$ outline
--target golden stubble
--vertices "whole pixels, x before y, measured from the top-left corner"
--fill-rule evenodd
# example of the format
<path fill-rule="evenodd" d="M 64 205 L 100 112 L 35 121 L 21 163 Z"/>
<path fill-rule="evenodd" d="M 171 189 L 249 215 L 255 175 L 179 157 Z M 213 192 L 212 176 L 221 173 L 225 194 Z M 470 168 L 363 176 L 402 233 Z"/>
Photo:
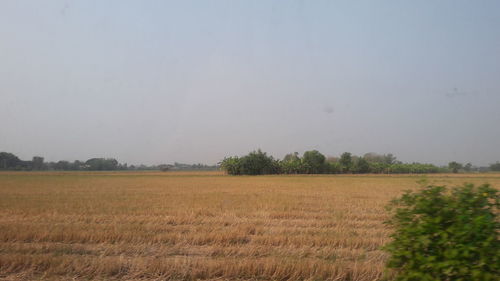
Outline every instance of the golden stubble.
<path fill-rule="evenodd" d="M 379 248 L 389 240 L 390 229 L 382 223 L 388 218 L 384 206 L 404 190 L 416 188 L 422 176 L 408 175 L 400 176 L 388 175 L 268 176 L 246 177 L 226 176 L 219 172 L 115 173 L 0 173 L 0 280 L 30 280 L 34 279 L 63 280 L 71 279 L 120 280 L 313 280 L 379 280 L 383 278 L 386 254 Z M 500 174 L 478 174 L 474 175 L 425 175 L 429 183 L 453 185 L 465 182 L 500 184 Z"/>

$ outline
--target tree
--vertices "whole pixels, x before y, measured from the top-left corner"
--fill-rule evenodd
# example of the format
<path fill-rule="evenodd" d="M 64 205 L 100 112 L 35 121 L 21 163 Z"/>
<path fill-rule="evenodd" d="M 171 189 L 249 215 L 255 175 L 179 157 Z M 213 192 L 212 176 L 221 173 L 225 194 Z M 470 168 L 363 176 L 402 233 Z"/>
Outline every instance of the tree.
<path fill-rule="evenodd" d="M 245 156 L 240 159 L 240 168 L 242 174 L 251 175 L 255 175 L 270 174 L 277 173 L 277 167 L 274 160 L 271 156 L 267 156 L 267 154 L 259 149 L 259 150 L 251 152 Z"/>
<path fill-rule="evenodd" d="M 325 163 L 326 157 L 322 154 L 316 150 L 311 150 L 313 151 L 308 151 L 304 152 L 302 159 L 302 162 L 306 173 L 311 174 L 316 174 L 323 173 L 325 169 Z"/>
<path fill-rule="evenodd" d="M 449 169 L 454 173 L 458 173 L 459 170 L 463 168 L 463 165 L 457 162 L 453 161 L 448 164 Z"/>
<path fill-rule="evenodd" d="M 77 160 L 75 160 L 72 164 L 71 162 L 69 169 L 72 170 L 83 170 L 85 165 L 85 163 L 81 161 Z"/>
<path fill-rule="evenodd" d="M 365 154 L 364 153 L 363 157 L 367 162 L 372 163 L 385 163 L 385 155 L 381 155 L 373 152 L 370 152 Z"/>
<path fill-rule="evenodd" d="M 339 162 L 342 168 L 342 171 L 345 172 L 350 172 L 352 168 L 352 157 L 351 153 L 347 152 L 344 152 L 341 156 Z"/>
<path fill-rule="evenodd" d="M 61 160 L 62 161 L 59 161 L 53 165 L 53 168 L 57 170 L 70 170 L 71 166 L 70 162 Z"/>
<path fill-rule="evenodd" d="M 158 165 L 158 169 L 163 172 L 166 172 L 170 170 L 171 166 L 172 165 L 162 164 L 160 165 Z"/>
<path fill-rule="evenodd" d="M 118 166 L 118 161 L 115 159 L 111 158 L 107 159 L 103 158 L 93 158 L 86 161 L 85 164 L 86 165 L 88 170 L 102 171 L 109 170 L 116 170 Z"/>
<path fill-rule="evenodd" d="M 5 152 L 0 152 L 0 169 L 8 170 L 13 169 L 19 169 L 22 165 L 22 161 L 15 155 L 11 153 Z"/>
<path fill-rule="evenodd" d="M 279 170 L 280 168 L 278 161 L 275 161 L 271 156 L 267 156 L 267 154 L 259 149 L 259 150 L 251 152 L 247 155 L 240 158 L 236 157 L 226 157 L 220 164 L 221 168 L 231 175 L 253 175 L 272 174 L 276 174 L 280 172 Z"/>
<path fill-rule="evenodd" d="M 39 156 L 34 156 L 32 159 L 32 168 L 35 170 L 42 170 L 44 167 L 44 158 Z"/>
<path fill-rule="evenodd" d="M 497 161 L 496 163 L 490 165 L 490 170 L 493 171 L 500 171 L 500 162 Z"/>
<path fill-rule="evenodd" d="M 298 156 L 298 152 L 294 152 L 292 155 L 292 153 L 285 155 L 285 156 L 281 162 L 279 163 L 281 172 L 282 172 L 286 174 L 298 174 L 303 172 L 303 166 L 300 157 Z"/>
<path fill-rule="evenodd" d="M 464 167 L 463 167 L 466 172 L 468 172 L 472 171 L 472 164 L 470 163 L 466 163 L 468 164 L 464 165 Z"/>
<path fill-rule="evenodd" d="M 390 153 L 386 155 L 384 155 L 384 160 L 385 164 L 394 164 L 398 162 L 396 157 L 392 154 Z"/>
<path fill-rule="evenodd" d="M 340 164 L 337 162 L 326 162 L 327 171 L 326 172 L 328 173 L 337 174 L 342 172 L 342 168 Z"/>
<path fill-rule="evenodd" d="M 239 158 L 235 156 L 236 157 L 227 157 L 223 159 L 220 163 L 220 165 L 221 169 L 225 170 L 229 175 L 241 175 L 240 160 Z"/>
<path fill-rule="evenodd" d="M 294 152 L 292 155 L 292 153 L 285 155 L 285 157 L 283 159 L 284 162 L 287 162 L 300 161 L 300 157 L 298 156 L 299 154 L 298 152 Z"/>
<path fill-rule="evenodd" d="M 359 157 L 361 158 L 358 158 L 355 164 L 354 171 L 354 172 L 359 173 L 366 173 L 370 172 L 370 165 L 368 161 L 363 157 Z"/>
<path fill-rule="evenodd" d="M 329 163 L 337 163 L 339 162 L 339 158 L 338 157 L 330 156 L 326 158 L 326 162 Z"/>

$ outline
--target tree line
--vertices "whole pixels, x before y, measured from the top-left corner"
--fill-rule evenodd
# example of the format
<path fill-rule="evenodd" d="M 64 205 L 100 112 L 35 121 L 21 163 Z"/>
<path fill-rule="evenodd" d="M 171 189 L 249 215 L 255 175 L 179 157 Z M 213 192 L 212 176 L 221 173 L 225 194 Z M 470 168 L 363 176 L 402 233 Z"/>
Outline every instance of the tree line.
<path fill-rule="evenodd" d="M 372 173 L 380 174 L 412 173 L 477 172 L 500 171 L 500 162 L 493 163 L 487 167 L 477 167 L 469 163 L 464 164 L 453 161 L 448 166 L 440 167 L 431 164 L 413 163 L 403 163 L 391 154 L 385 154 L 367 153 L 362 156 L 357 156 L 347 152 L 343 153 L 340 157 L 326 157 L 316 150 L 307 151 L 301 156 L 296 152 L 288 154 L 281 160 L 273 158 L 260 150 L 256 150 L 242 157 L 227 157 L 217 165 L 193 164 L 185 164 L 181 163 L 153 165 L 129 165 L 125 163 L 119 163 L 115 158 L 92 158 L 85 161 L 76 160 L 70 161 L 45 162 L 43 157 L 35 156 L 30 160 L 26 161 L 9 152 L 0 152 L 0 170 L 31 171 L 51 170 L 70 171 L 112 171 L 129 170 L 133 171 L 154 170 L 160 171 L 179 170 L 196 170 L 203 171 L 216 170 L 221 168 L 231 175 L 291 174 L 332 174 L 351 173 L 355 174 Z"/>
<path fill-rule="evenodd" d="M 135 170 L 141 171 L 144 170 L 157 170 L 161 171 L 176 170 L 215 170 L 219 168 L 215 165 L 195 164 L 185 164 L 181 163 L 153 165 L 129 165 L 126 163 L 119 163 L 115 158 L 92 158 L 85 161 L 76 160 L 71 162 L 63 160 L 55 162 L 45 162 L 43 157 L 35 156 L 30 160 L 26 161 L 9 152 L 0 152 L 0 170 L 23 171 L 38 171 L 47 170 L 70 171 L 106 171 Z"/>
<path fill-rule="evenodd" d="M 301 157 L 297 152 L 287 154 L 282 160 L 274 158 L 261 150 L 258 150 L 241 157 L 235 156 L 224 158 L 220 163 L 221 168 L 231 175 L 252 175 L 275 174 L 363 174 L 367 173 L 384 174 L 395 174 L 410 173 L 414 174 L 433 173 L 485 171 L 500 171 L 500 163 L 491 164 L 489 168 L 483 167 L 476 167 L 469 163 L 464 165 L 457 162 L 451 162 L 448 166 L 440 167 L 432 164 L 412 163 L 403 163 L 391 154 L 385 154 L 367 153 L 362 156 L 358 156 L 345 152 L 338 157 L 326 157 L 317 150 L 306 151 Z"/>

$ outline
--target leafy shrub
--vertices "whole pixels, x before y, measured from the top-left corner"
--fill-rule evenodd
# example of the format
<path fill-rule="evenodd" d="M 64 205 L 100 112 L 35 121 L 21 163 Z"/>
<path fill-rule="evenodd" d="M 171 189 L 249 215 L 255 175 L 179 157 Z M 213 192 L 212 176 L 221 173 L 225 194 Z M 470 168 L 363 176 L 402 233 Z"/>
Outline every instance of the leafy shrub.
<path fill-rule="evenodd" d="M 471 183 L 449 190 L 443 186 L 428 186 L 417 192 L 407 192 L 400 198 L 392 201 L 389 207 L 393 215 L 392 219 L 387 223 L 394 227 L 393 241 L 384 247 L 391 255 L 388 261 L 388 267 L 393 269 L 397 280 L 458 280 L 497 280 L 500 273 L 500 243 L 499 238 L 500 224 L 496 216 L 499 210 L 499 198 L 498 191 L 487 184 L 476 187 Z"/>

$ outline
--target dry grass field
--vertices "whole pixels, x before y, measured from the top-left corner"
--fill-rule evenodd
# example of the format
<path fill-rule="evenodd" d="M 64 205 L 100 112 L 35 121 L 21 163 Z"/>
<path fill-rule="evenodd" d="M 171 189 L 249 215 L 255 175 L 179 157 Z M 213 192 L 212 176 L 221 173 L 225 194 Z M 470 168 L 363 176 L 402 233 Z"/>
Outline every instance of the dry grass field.
<path fill-rule="evenodd" d="M 379 249 L 388 239 L 389 229 L 382 223 L 387 217 L 384 205 L 403 190 L 418 187 L 417 181 L 423 176 L 389 176 L 385 175 L 353 176 L 280 176 L 236 177 L 213 173 L 132 173 L 128 172 L 106 173 L 21 173 L 0 173 L 0 280 L 143 280 L 148 279 L 171 280 L 380 280 L 383 276 L 386 254 Z M 479 174 L 475 175 L 428 175 L 429 182 L 451 185 L 467 182 L 480 183 L 488 182 L 496 187 L 500 186 L 500 174 Z"/>

